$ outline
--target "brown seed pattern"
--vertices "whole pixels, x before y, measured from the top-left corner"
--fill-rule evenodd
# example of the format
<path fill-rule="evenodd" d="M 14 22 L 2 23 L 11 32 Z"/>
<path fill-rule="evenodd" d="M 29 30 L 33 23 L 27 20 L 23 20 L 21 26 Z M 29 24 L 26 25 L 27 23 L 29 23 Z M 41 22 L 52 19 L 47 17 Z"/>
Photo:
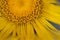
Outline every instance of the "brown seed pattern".
<path fill-rule="evenodd" d="M 40 1 L 42 0 L 37 0 L 35 3 L 33 11 L 29 14 L 30 15 L 20 17 L 15 15 L 14 14 L 10 12 L 8 5 L 7 1 L 8 2 L 7 0 L 1 0 L 0 10 L 3 16 L 7 18 L 9 21 L 19 24 L 30 22 L 33 22 L 31 21 L 39 17 L 40 15 L 41 17 L 41 11 L 40 13 L 41 9 L 41 4 Z"/>

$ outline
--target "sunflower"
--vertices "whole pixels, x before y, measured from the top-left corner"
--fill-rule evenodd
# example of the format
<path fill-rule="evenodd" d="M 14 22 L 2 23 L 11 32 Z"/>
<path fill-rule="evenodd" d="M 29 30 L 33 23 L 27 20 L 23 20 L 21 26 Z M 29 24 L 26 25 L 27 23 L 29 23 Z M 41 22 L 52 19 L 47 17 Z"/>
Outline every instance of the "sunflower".
<path fill-rule="evenodd" d="M 58 27 L 55 26 L 51 24 L 53 24 L 60 25 L 60 7 L 59 3 L 60 5 L 59 1 L 55 0 L 48 0 L 50 1 L 46 0 L 0 0 L 0 40 L 60 40 L 60 30 L 56 28 Z"/>

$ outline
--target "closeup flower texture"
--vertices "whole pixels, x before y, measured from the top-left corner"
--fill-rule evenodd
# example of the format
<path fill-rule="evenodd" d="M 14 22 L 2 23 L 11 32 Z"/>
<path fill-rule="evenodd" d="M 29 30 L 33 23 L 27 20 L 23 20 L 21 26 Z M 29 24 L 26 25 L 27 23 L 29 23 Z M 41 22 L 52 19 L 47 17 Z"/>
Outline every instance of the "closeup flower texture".
<path fill-rule="evenodd" d="M 60 30 L 59 27 L 60 28 L 60 0 L 0 0 L 0 40 L 60 40 Z M 58 29 L 56 26 L 52 25 L 55 24 L 59 25 Z"/>

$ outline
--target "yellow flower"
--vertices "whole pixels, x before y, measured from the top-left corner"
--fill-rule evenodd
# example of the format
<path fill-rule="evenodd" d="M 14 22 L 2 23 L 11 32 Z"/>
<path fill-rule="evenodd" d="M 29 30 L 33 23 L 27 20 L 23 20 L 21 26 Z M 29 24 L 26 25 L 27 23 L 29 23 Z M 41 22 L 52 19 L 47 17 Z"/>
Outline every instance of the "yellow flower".
<path fill-rule="evenodd" d="M 51 22 L 54 23 L 58 24 L 59 26 L 60 24 L 60 6 L 58 5 L 56 0 L 0 0 L 0 40 L 60 40 L 60 30 L 59 30 L 52 25 Z"/>

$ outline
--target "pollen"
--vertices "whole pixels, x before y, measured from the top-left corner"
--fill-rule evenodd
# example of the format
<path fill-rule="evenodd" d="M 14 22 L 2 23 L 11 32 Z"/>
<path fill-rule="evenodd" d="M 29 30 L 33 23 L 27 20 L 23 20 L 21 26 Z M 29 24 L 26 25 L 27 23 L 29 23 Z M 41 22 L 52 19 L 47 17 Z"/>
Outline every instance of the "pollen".
<path fill-rule="evenodd" d="M 35 1 L 29 0 L 8 0 L 9 9 L 11 12 L 12 13 L 15 15 L 20 17 L 29 15 L 29 13 L 30 15 L 33 10 L 35 8 L 33 7 L 34 5 L 33 6 L 34 2 Z"/>
<path fill-rule="evenodd" d="M 40 0 L 4 0 L 6 1 L 1 1 L 3 2 L 2 5 L 3 5 L 2 9 L 3 11 L 2 12 L 4 13 L 2 13 L 4 17 L 5 17 L 9 20 L 11 21 L 19 24 L 20 22 L 20 24 L 23 23 L 31 22 L 31 20 L 33 20 L 39 16 L 40 16 L 40 12 L 41 8 L 39 7 L 41 7 L 40 2 Z"/>

